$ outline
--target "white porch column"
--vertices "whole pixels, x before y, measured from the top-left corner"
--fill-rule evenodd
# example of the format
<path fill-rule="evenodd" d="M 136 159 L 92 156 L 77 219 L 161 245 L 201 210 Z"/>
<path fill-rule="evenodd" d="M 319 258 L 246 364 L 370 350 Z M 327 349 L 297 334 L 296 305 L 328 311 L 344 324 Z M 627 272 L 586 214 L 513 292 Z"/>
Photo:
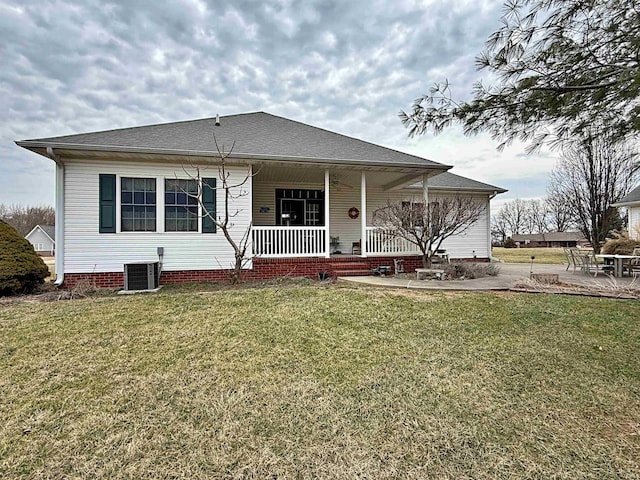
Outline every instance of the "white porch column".
<path fill-rule="evenodd" d="M 422 179 L 423 195 L 423 199 L 425 207 L 427 206 L 429 202 L 428 195 L 428 176 L 427 174 L 423 174 Z"/>
<path fill-rule="evenodd" d="M 364 170 L 361 173 L 361 239 L 361 256 L 366 258 L 367 248 L 367 233 L 366 229 L 367 223 L 366 196 L 366 174 Z"/>
<path fill-rule="evenodd" d="M 429 200 L 428 191 L 428 175 L 423 173 L 422 177 L 423 197 L 423 199 L 424 207 L 428 209 Z M 429 250 L 431 250 L 431 242 L 429 245 Z M 429 209 L 425 211 L 429 212 Z M 429 217 L 430 219 L 430 214 Z"/>
<path fill-rule="evenodd" d="M 325 239 L 325 257 L 328 258 L 330 257 L 330 252 L 331 248 L 330 241 L 330 195 L 330 185 L 329 168 L 325 169 L 324 182 L 325 186 L 324 205 Z"/>

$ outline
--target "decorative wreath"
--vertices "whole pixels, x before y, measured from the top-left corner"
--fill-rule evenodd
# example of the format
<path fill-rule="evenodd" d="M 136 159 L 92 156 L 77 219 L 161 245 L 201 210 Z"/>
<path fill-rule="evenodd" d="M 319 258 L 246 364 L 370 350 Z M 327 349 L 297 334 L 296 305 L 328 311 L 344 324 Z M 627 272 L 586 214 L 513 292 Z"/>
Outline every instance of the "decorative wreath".
<path fill-rule="evenodd" d="M 351 219 L 355 219 L 358 218 L 359 214 L 359 212 L 358 208 L 354 207 L 353 207 L 348 210 L 348 214 Z"/>

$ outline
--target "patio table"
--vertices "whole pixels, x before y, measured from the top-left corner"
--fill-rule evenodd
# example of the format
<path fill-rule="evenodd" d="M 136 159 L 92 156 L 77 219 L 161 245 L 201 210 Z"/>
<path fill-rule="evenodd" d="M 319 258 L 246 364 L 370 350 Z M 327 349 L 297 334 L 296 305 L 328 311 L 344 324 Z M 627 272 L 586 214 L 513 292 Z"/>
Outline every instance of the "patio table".
<path fill-rule="evenodd" d="M 604 259 L 606 263 L 613 263 L 614 267 L 614 277 L 623 277 L 624 271 L 624 264 L 625 260 L 640 259 L 640 256 L 629 255 L 607 254 L 599 254 L 595 257 Z"/>
<path fill-rule="evenodd" d="M 618 263 L 619 275 L 615 275 L 622 277 L 624 272 L 624 265 L 625 261 L 629 262 L 634 259 L 640 259 L 640 256 L 634 255 L 616 255 L 616 260 Z"/>

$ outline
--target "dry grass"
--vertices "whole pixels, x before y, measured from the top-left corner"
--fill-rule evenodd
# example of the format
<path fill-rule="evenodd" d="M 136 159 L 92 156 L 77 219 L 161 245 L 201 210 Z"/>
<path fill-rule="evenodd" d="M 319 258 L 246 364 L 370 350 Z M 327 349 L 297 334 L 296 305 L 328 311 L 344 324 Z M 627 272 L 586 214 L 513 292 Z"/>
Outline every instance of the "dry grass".
<path fill-rule="evenodd" d="M 507 263 L 531 263 L 531 256 L 535 256 L 534 264 L 566 264 L 566 260 L 562 248 L 514 248 L 492 247 L 492 255 L 497 258 Z"/>
<path fill-rule="evenodd" d="M 562 296 L 424 293 L 414 296 L 343 286 L 284 285 L 266 288 L 221 290 L 202 293 L 169 291 L 155 295 L 92 298 L 50 303 L 21 302 L 0 306 L 0 478 L 638 478 L 640 474 L 640 358 L 638 353 L 640 306 L 639 302 Z"/>
<path fill-rule="evenodd" d="M 512 290 L 516 291 L 521 291 L 543 293 L 584 295 L 626 299 L 635 299 L 640 300 L 640 282 L 635 278 L 629 283 L 618 283 L 615 277 L 608 277 L 601 281 L 596 281 L 589 285 L 583 285 L 560 283 L 542 283 L 532 279 L 528 279 L 517 283 Z"/>

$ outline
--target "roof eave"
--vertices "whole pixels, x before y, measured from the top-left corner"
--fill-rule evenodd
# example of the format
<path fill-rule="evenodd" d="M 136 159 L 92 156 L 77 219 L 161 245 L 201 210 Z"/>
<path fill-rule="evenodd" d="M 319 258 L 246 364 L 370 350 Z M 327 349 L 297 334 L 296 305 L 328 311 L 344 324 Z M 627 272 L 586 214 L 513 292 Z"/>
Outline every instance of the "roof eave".
<path fill-rule="evenodd" d="M 629 207 L 640 206 L 640 200 L 635 200 L 637 201 L 621 202 L 610 205 L 613 207 Z"/>
<path fill-rule="evenodd" d="M 428 186 L 429 191 L 433 190 L 450 191 L 462 191 L 472 193 L 498 194 L 506 193 L 508 190 L 497 187 L 493 188 L 473 188 L 465 187 L 443 186 Z M 407 189 L 414 190 L 421 190 L 421 187 L 406 187 Z"/>
<path fill-rule="evenodd" d="M 148 154 L 219 158 L 220 154 L 216 152 L 196 150 L 184 150 L 140 147 L 73 144 L 57 142 L 46 142 L 26 140 L 14 142 L 19 146 L 44 156 L 48 156 L 36 149 L 49 148 L 66 150 L 115 152 L 119 153 Z M 453 167 L 450 165 L 438 164 L 434 162 L 426 164 L 419 162 L 408 162 L 404 163 L 351 159 L 306 157 L 260 154 L 237 153 L 233 152 L 227 156 L 233 159 L 286 161 L 295 161 L 305 163 L 315 163 L 372 166 L 408 168 L 417 168 L 445 172 Z"/>

